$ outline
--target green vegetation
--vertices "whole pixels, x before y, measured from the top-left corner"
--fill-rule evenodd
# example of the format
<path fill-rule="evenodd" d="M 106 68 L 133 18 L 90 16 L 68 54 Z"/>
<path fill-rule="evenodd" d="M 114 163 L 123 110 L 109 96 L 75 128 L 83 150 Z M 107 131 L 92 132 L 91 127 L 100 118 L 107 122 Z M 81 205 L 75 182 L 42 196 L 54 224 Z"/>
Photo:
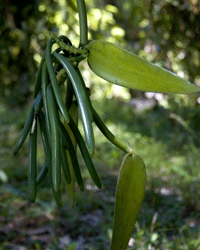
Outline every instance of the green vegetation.
<path fill-rule="evenodd" d="M 24 124 L 27 108 L 17 113 L 1 105 L 1 112 L 1 161 L 1 207 L 0 217 L 1 221 L 1 237 L 2 249 L 6 249 L 6 245 L 18 249 L 21 245 L 29 249 L 51 249 L 58 249 L 60 241 L 60 249 L 68 249 L 73 243 L 84 242 L 85 249 L 107 249 L 110 241 L 114 208 L 114 189 L 116 185 L 117 173 L 124 154 L 108 142 L 95 127 L 95 137 L 97 141 L 96 150 L 93 160 L 102 179 L 103 185 L 102 190 L 97 190 L 92 183 L 87 171 L 83 172 L 86 189 L 84 193 L 76 189 L 76 200 L 74 208 L 70 210 L 67 200 L 66 186 L 62 184 L 63 207 L 58 209 L 49 188 L 48 180 L 38 192 L 38 198 L 35 205 L 27 202 L 28 187 L 27 183 L 28 165 L 28 145 L 23 146 L 22 152 L 14 158 L 12 154 L 12 149 Z M 185 130 L 181 124 L 169 118 L 169 113 L 159 106 L 155 110 L 151 109 L 138 112 L 136 108 L 128 106 L 123 100 L 116 98 L 106 99 L 105 103 L 100 99 L 94 101 L 94 105 L 100 113 L 104 111 L 103 119 L 112 131 L 116 133 L 123 140 L 127 141 L 143 158 L 147 169 L 147 191 L 133 236 L 134 242 L 134 249 L 179 249 L 198 249 L 200 245 L 199 236 L 200 230 L 199 219 L 200 215 L 199 208 L 199 189 L 200 179 L 199 172 L 200 156 L 198 147 L 199 143 L 193 136 Z M 184 107 L 186 115 L 181 115 L 182 119 L 187 120 L 190 113 L 191 120 L 195 121 L 196 109 Z M 180 109 L 174 109 L 179 116 Z M 155 123 L 155 127 L 151 128 L 150 123 Z M 42 168 L 43 163 L 41 155 L 40 164 Z M 84 171 L 84 162 L 80 163 Z M 195 128 L 195 123 L 190 125 Z M 10 116 L 5 116 L 9 112 Z M 61 244 L 62 240 L 66 243 Z"/>
<path fill-rule="evenodd" d="M 32 95 L 36 69 L 48 37 L 47 29 L 61 34 L 66 33 L 76 41 L 78 24 L 76 15 L 72 15 L 76 8 L 73 1 L 68 1 L 68 9 L 64 1 L 59 0 L 47 5 L 43 2 L 38 6 L 34 1 L 28 5 L 18 7 L 14 3 L 6 9 L 6 19 L 1 20 L 1 41 L 3 45 L 0 50 L 2 61 L 0 65 L 1 74 L 0 127 L 0 225 L 0 249 L 70 249 L 109 249 L 113 226 L 114 196 L 118 170 L 124 154 L 108 142 L 94 125 L 94 133 L 96 141 L 96 154 L 92 157 L 103 184 L 102 190 L 97 190 L 89 177 L 83 161 L 80 161 L 86 191 L 82 194 L 76 186 L 76 201 L 72 211 L 68 202 L 65 181 L 62 182 L 61 189 L 63 200 L 63 207 L 58 209 L 49 188 L 50 184 L 48 178 L 41 184 L 35 204 L 28 202 L 28 146 L 27 141 L 17 156 L 13 158 L 12 151 L 22 129 L 30 108 L 29 96 Z M 93 105 L 111 131 L 123 141 L 128 143 L 133 150 L 143 158 L 147 169 L 147 186 L 146 195 L 130 243 L 131 249 L 200 249 L 199 235 L 200 231 L 199 189 L 200 179 L 199 168 L 200 164 L 199 143 L 199 102 L 198 95 L 183 96 L 143 93 L 123 89 L 103 83 L 86 69 L 83 73 L 86 81 L 91 90 L 91 99 Z M 90 21 L 90 38 L 103 38 L 115 43 L 119 42 L 150 61 L 166 66 L 199 85 L 199 47 L 197 39 L 200 7 L 196 1 L 158 1 L 147 2 L 116 1 L 115 6 L 102 1 L 97 3 L 87 0 Z M 41 139 L 38 146 L 38 163 L 42 170 L 44 158 Z M 4 11 L 4 6 L 0 4 L 0 8 Z M 82 68 L 86 67 L 83 61 Z"/>

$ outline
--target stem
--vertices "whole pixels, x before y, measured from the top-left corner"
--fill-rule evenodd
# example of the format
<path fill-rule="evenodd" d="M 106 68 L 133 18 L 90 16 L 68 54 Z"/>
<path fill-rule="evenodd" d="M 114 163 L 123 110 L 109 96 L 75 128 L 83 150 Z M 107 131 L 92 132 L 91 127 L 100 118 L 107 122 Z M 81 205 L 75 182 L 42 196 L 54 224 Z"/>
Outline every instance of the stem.
<path fill-rule="evenodd" d="M 59 37 L 57 37 L 54 33 L 50 32 L 49 33 L 50 38 L 54 39 L 55 42 L 59 45 L 61 49 L 64 49 L 70 52 L 71 53 L 77 54 L 81 54 L 82 56 L 79 61 L 80 61 L 87 57 L 88 55 L 88 50 L 85 48 L 77 48 L 68 44 L 64 43 Z"/>
<path fill-rule="evenodd" d="M 81 47 L 87 44 L 88 42 L 88 31 L 87 20 L 87 16 L 85 2 L 84 0 L 77 0 L 78 9 L 79 17 L 80 34 L 80 44 L 79 46 Z"/>

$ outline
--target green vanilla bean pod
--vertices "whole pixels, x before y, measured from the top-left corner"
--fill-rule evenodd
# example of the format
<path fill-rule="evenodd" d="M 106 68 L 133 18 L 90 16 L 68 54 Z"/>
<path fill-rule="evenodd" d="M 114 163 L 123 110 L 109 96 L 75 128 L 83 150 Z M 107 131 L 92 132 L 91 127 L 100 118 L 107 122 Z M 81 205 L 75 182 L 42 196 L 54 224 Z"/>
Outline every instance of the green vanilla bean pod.
<path fill-rule="evenodd" d="M 37 191 L 36 179 L 37 173 L 37 159 L 36 161 L 37 155 L 37 115 L 36 117 L 35 115 L 34 120 L 30 134 L 30 138 L 29 155 L 29 167 L 28 176 L 29 194 L 29 199 L 33 202 L 35 202 Z"/>
<path fill-rule="evenodd" d="M 62 162 L 61 162 L 63 174 L 64 174 L 64 177 L 67 183 L 70 184 L 72 180 L 71 177 L 69 166 L 67 158 L 66 149 L 64 145 L 61 148 L 61 156 Z M 62 144 L 62 141 L 61 142 Z"/>
<path fill-rule="evenodd" d="M 51 147 L 51 145 L 48 139 L 47 127 L 46 126 L 45 121 L 44 123 L 45 118 L 45 114 L 41 111 L 40 110 L 38 117 L 39 115 L 39 122 L 41 134 L 44 150 L 46 160 L 49 171 L 51 174 L 51 167 L 50 167 L 52 162 Z"/>
<path fill-rule="evenodd" d="M 85 113 L 85 117 L 90 118 L 91 121 L 93 121 L 92 112 L 92 107 L 91 102 L 89 98 L 88 92 L 81 74 L 78 67 L 73 67 L 71 63 L 64 56 L 57 53 L 53 53 L 53 55 L 59 57 L 56 59 L 58 59 L 65 69 L 69 78 L 71 86 L 72 86 L 78 102 L 81 110 Z M 81 106 L 83 105 L 85 108 L 85 109 Z M 85 110 L 86 108 L 86 112 Z"/>
<path fill-rule="evenodd" d="M 63 66 L 65 69 L 72 84 L 76 97 L 79 106 L 84 129 L 86 140 L 89 150 L 91 154 L 94 154 L 95 148 L 94 136 L 93 131 L 92 123 L 92 119 L 89 101 L 89 98 L 83 86 L 82 79 L 75 69 L 67 59 L 63 56 L 59 54 L 55 53 L 54 54 L 55 58 L 57 58 Z"/>
<path fill-rule="evenodd" d="M 67 156 L 67 158 L 69 166 L 71 177 L 72 180 L 70 184 L 66 184 L 67 193 L 67 197 L 70 205 L 70 208 L 73 208 L 75 196 L 75 181 L 76 179 L 73 168 L 69 153 L 68 149 L 66 152 Z M 72 118 L 75 123 L 78 124 L 78 111 L 77 107 L 73 102 L 69 111 L 69 114 Z M 67 131 L 69 135 L 74 146 L 75 150 L 77 150 L 77 143 L 75 138 L 68 124 L 66 123 L 64 123 Z"/>
<path fill-rule="evenodd" d="M 62 122 L 59 122 L 62 124 L 60 124 L 61 138 L 61 142 L 64 149 L 67 150 L 69 146 L 68 143 L 67 139 L 66 138 L 65 134 L 66 130 L 65 132 L 66 129 L 64 125 L 63 126 Z"/>
<path fill-rule="evenodd" d="M 37 186 L 43 181 L 46 176 L 48 172 L 48 168 L 46 160 L 38 176 L 37 175 L 37 179 L 36 182 Z"/>
<path fill-rule="evenodd" d="M 44 115 L 45 119 L 45 123 L 47 128 L 48 139 L 50 144 L 51 140 L 51 132 L 49 118 L 48 112 L 47 97 L 47 87 L 49 83 L 49 77 L 47 69 L 46 62 L 43 64 L 42 75 L 42 96 L 44 109 L 45 117 Z"/>
<path fill-rule="evenodd" d="M 126 250 L 131 236 L 132 235 L 135 223 L 141 207 L 145 192 L 146 172 L 144 163 L 140 156 L 129 153 L 125 158 L 122 163 L 119 173 L 117 183 L 115 198 L 114 223 L 112 241 L 110 250 Z"/>
<path fill-rule="evenodd" d="M 34 97 L 35 99 L 38 94 L 41 88 L 41 80 L 42 70 L 43 64 L 45 61 L 45 55 L 43 55 L 43 56 L 40 63 L 38 71 L 36 78 L 34 92 Z"/>
<path fill-rule="evenodd" d="M 133 152 L 132 151 L 132 149 L 128 146 L 122 142 L 118 139 L 117 139 L 115 135 L 114 136 L 106 126 L 97 113 L 93 108 L 93 116 L 95 124 L 97 125 L 100 130 L 109 141 L 117 147 L 127 153 Z"/>
<path fill-rule="evenodd" d="M 46 59 L 46 63 L 50 78 L 56 100 L 56 101 L 61 112 L 63 116 L 67 123 L 68 121 L 69 123 L 69 117 L 68 112 L 64 103 L 62 97 L 59 87 L 58 80 L 57 82 L 56 73 L 55 75 L 53 64 L 51 56 L 51 48 L 54 41 L 52 38 L 50 38 L 47 43 L 46 52 L 45 50 Z"/>
<path fill-rule="evenodd" d="M 51 144 L 49 142 L 47 130 L 45 123 L 44 124 L 45 117 L 44 113 L 41 111 L 40 110 L 39 117 L 39 122 L 41 131 L 42 139 L 45 155 L 46 160 L 48 169 L 48 174 L 50 178 L 50 181 L 54 197 L 58 206 L 60 207 L 62 206 L 61 193 L 59 192 L 56 193 L 54 190 L 53 184 L 52 171 L 52 161 Z"/>
<path fill-rule="evenodd" d="M 90 114 L 91 121 L 93 122 L 92 106 L 89 96 L 90 95 L 90 91 L 86 86 L 84 82 L 83 78 L 77 65 L 75 68 L 75 69 L 78 75 L 81 80 L 80 83 L 82 86 L 82 91 L 84 91 L 84 94 L 87 101 L 86 101 L 85 105 L 87 105 L 87 108 Z"/>
<path fill-rule="evenodd" d="M 87 168 L 90 174 L 92 179 L 98 188 L 101 188 L 101 182 L 99 177 L 94 166 L 90 155 L 81 134 L 78 129 L 76 124 L 75 123 L 71 118 L 70 121 L 69 125 L 76 139 L 78 145 L 81 152 Z"/>
<path fill-rule="evenodd" d="M 43 105 L 42 98 L 42 93 L 40 90 L 35 100 L 34 106 L 35 112 L 39 112 L 41 109 Z"/>
<path fill-rule="evenodd" d="M 61 177 L 61 149 L 60 140 L 59 121 L 60 123 L 59 115 L 56 102 L 51 85 L 47 85 L 47 99 L 48 111 L 50 126 L 51 131 L 52 155 L 52 180 L 53 186 L 55 193 L 59 193 L 60 191 Z"/>
<path fill-rule="evenodd" d="M 67 110 L 69 110 L 72 104 L 73 98 L 73 92 L 72 87 L 69 79 L 67 82 L 66 91 L 65 104 L 67 108 Z"/>
<path fill-rule="evenodd" d="M 13 151 L 13 154 L 16 155 L 21 148 L 28 135 L 32 125 L 34 117 L 34 104 L 35 100 L 33 103 L 27 119 L 26 121 L 22 132 L 21 135 L 16 144 Z"/>
<path fill-rule="evenodd" d="M 83 180 L 81 175 L 80 168 L 77 158 L 77 155 L 72 142 L 68 133 L 63 124 L 60 121 L 60 128 L 64 137 L 65 137 L 65 143 L 67 144 L 67 148 L 69 153 L 73 168 L 77 182 L 81 191 L 84 191 L 84 187 Z"/>
<path fill-rule="evenodd" d="M 66 152 L 69 146 L 69 144 L 67 140 L 65 135 L 64 135 L 62 131 L 64 129 L 62 128 L 61 127 L 64 127 L 65 130 L 65 128 L 63 124 L 60 122 L 62 124 L 60 124 L 61 138 L 61 156 L 62 162 L 61 160 L 62 169 L 65 179 L 67 183 L 67 184 L 71 184 L 72 179 L 71 176 L 70 172 L 69 165 L 67 157 L 67 152 Z"/>

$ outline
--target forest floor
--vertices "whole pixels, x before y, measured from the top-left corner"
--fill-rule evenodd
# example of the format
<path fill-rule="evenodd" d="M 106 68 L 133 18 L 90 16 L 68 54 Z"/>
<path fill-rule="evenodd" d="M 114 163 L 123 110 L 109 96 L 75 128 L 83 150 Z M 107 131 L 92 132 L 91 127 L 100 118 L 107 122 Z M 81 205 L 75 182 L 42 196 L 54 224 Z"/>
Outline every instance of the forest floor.
<path fill-rule="evenodd" d="M 170 110 L 158 105 L 154 107 L 139 109 L 115 98 L 111 98 L 101 102 L 94 99 L 93 103 L 100 115 L 112 132 L 132 147 L 134 151 L 142 157 L 146 165 L 147 173 L 146 195 L 131 239 L 129 243 L 130 249 L 153 250 L 184 249 L 182 250 L 200 249 L 200 156 L 199 141 L 200 129 L 197 109 L 186 107 L 181 111 L 175 108 Z M 63 207 L 57 208 L 51 192 L 48 179 L 39 186 L 36 203 L 29 203 L 28 198 L 27 172 L 28 158 L 28 143 L 27 141 L 17 156 L 13 156 L 12 152 L 14 145 L 22 130 L 24 122 L 28 113 L 28 107 L 20 110 L 9 108 L 0 102 L 0 114 L 1 118 L 0 135 L 0 250 L 8 249 L 23 250 L 30 249 L 45 250 L 49 249 L 104 250 L 109 249 L 112 232 L 113 215 L 115 196 L 115 189 L 119 168 L 125 154 L 110 144 L 98 130 L 95 126 L 96 150 L 93 160 L 104 186 L 99 190 L 93 184 L 80 157 L 80 162 L 85 185 L 85 192 L 76 189 L 76 197 L 73 209 L 69 206 L 64 179 L 62 185 Z M 42 152 L 37 163 L 42 166 Z M 173 119 L 169 117 L 178 117 L 181 119 Z M 184 126 L 187 122 L 190 128 Z M 174 113 L 178 116 L 169 116 Z"/>

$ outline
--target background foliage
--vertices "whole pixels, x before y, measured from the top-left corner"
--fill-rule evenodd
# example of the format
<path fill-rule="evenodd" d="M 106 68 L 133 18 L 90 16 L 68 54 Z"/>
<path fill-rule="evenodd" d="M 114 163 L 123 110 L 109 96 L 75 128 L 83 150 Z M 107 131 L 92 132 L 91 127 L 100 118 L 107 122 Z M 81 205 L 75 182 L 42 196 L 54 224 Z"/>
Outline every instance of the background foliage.
<path fill-rule="evenodd" d="M 48 188 L 48 182 L 41 188 L 36 205 L 27 202 L 27 168 L 28 154 L 27 143 L 17 157 L 12 157 L 12 150 L 22 128 L 28 112 L 36 72 L 48 38 L 48 31 L 69 36 L 74 45 L 78 45 L 79 26 L 75 0 L 33 0 L 26 2 L 9 0 L 0 2 L 0 10 L 3 16 L 0 20 L 0 164 L 0 239 L 0 249 L 45 249 L 108 249 L 112 230 L 112 222 L 114 202 L 114 190 L 119 167 L 124 155 L 108 143 L 95 128 L 97 142 L 94 160 L 103 181 L 104 186 L 102 190 L 95 190 L 91 184 L 87 172 L 83 173 L 87 189 L 85 194 L 77 192 L 77 200 L 73 212 L 68 207 L 66 190 L 63 182 L 64 207 L 60 210 L 57 209 Z M 199 95 L 178 96 L 139 92 L 118 87 L 101 80 L 93 74 L 84 61 L 81 65 L 84 77 L 92 92 L 92 102 L 109 128 L 123 140 L 127 141 L 135 151 L 143 157 L 147 168 L 147 192 L 130 245 L 135 249 L 200 249 L 199 235 L 200 231 L 200 176 L 199 172 L 200 164 L 199 146 L 200 142 Z M 89 26 L 89 38 L 108 40 L 128 49 L 148 60 L 171 70 L 200 86 L 200 5 L 198 0 L 169 0 L 165 1 L 149 0 L 99 0 L 86 0 Z M 37 163 L 42 166 L 42 154 Z"/>

